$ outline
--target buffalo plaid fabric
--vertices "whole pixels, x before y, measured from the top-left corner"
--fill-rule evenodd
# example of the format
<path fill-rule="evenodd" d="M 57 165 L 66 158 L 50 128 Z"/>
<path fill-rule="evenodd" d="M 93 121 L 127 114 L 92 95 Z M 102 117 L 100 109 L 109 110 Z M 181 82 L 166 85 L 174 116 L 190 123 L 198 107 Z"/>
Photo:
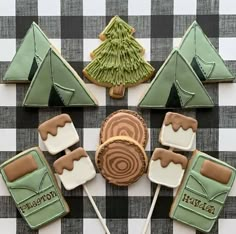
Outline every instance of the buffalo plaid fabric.
<path fill-rule="evenodd" d="M 146 48 L 145 58 L 158 70 L 174 46 L 178 45 L 180 39 L 192 21 L 196 19 L 220 53 L 232 72 L 236 74 L 236 2 L 231 0 L 106 0 L 0 0 L 0 164 L 19 152 L 33 146 L 40 145 L 51 165 L 58 156 L 52 156 L 47 153 L 38 135 L 37 128 L 40 123 L 60 113 L 68 113 L 72 118 L 80 136 L 80 145 L 86 149 L 93 161 L 98 142 L 100 126 L 103 119 L 115 110 L 123 108 L 139 111 L 146 121 L 149 129 L 150 137 L 146 150 L 149 157 L 154 149 L 159 146 L 158 137 L 160 129 L 166 110 L 140 110 L 136 107 L 139 100 L 148 83 L 128 89 L 123 100 L 115 100 L 110 98 L 105 88 L 96 86 L 84 79 L 88 86 L 97 98 L 100 106 L 96 108 L 60 108 L 28 109 L 20 107 L 29 84 L 3 84 L 1 80 L 20 43 L 32 21 L 37 22 L 54 44 L 60 49 L 62 54 L 82 77 L 81 71 L 90 61 L 89 53 L 101 43 L 98 37 L 113 15 L 119 15 L 136 29 L 135 38 Z M 210 84 L 205 86 L 217 106 L 211 109 L 183 110 L 176 111 L 197 118 L 199 125 L 196 142 L 197 148 L 236 167 L 236 145 L 235 141 L 236 131 L 236 83 Z M 108 184 L 98 172 L 96 178 L 87 185 L 112 234 L 136 234 L 141 232 L 150 207 L 152 198 L 156 185 L 151 183 L 145 175 L 137 182 L 127 188 L 119 187 Z M 97 234 L 104 232 L 86 195 L 80 186 L 72 191 L 62 191 L 70 207 L 71 211 L 67 216 L 37 231 L 30 230 L 18 212 L 0 176 L 0 233 L 7 234 L 21 233 L 26 234 L 34 233 L 45 234 L 70 234 L 74 233 Z M 200 234 L 196 230 L 171 220 L 168 215 L 175 191 L 162 187 L 152 218 L 148 233 L 171 234 Z M 235 233 L 236 223 L 236 186 L 234 186 L 227 200 L 219 219 L 211 233 L 218 234 L 226 234 Z"/>

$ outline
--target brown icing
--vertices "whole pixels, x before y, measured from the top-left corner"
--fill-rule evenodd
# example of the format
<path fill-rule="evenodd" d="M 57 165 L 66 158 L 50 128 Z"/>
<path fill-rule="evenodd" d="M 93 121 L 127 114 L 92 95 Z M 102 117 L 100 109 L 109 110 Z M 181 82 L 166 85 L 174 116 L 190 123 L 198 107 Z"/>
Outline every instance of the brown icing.
<path fill-rule="evenodd" d="M 178 131 L 181 126 L 184 130 L 186 130 L 192 127 L 193 132 L 196 132 L 198 125 L 198 123 L 196 119 L 179 114 L 177 113 L 170 112 L 166 113 L 164 121 L 164 123 L 167 127 L 170 123 L 171 124 L 174 131 Z"/>
<path fill-rule="evenodd" d="M 148 132 L 147 127 L 142 117 L 135 112 L 134 111 L 126 110 L 120 110 L 113 113 L 106 118 L 102 124 L 100 134 L 100 139 L 101 143 L 103 143 L 108 139 L 114 136 L 128 136 L 135 140 L 144 147 L 146 146 L 148 138 Z"/>
<path fill-rule="evenodd" d="M 9 182 L 15 181 L 17 179 L 27 174 L 32 172 L 38 168 L 37 164 L 35 160 L 32 155 L 29 154 L 14 161 L 5 166 L 3 170 L 4 170 L 6 176 Z"/>
<path fill-rule="evenodd" d="M 67 114 L 60 114 L 62 115 L 55 116 L 55 117 L 48 120 L 41 124 L 38 128 L 38 130 L 41 136 L 42 140 L 47 140 L 48 133 L 54 136 L 58 135 L 57 134 L 58 127 L 64 127 L 66 123 L 71 123 L 72 121 L 69 115 Z"/>
<path fill-rule="evenodd" d="M 231 177 L 232 171 L 231 169 L 222 165 L 216 163 L 209 160 L 205 160 L 202 165 L 201 168 L 200 172 L 202 175 L 219 182 L 225 184 L 227 184 L 229 181 Z"/>
<path fill-rule="evenodd" d="M 147 165 L 147 157 L 143 149 L 137 142 L 133 140 L 129 137 L 125 137 L 119 136 L 121 137 L 115 137 L 111 138 L 99 147 L 96 153 L 96 162 L 97 166 L 101 173 L 108 181 L 110 183 L 120 186 L 128 186 L 136 181 L 145 173 Z"/>
<path fill-rule="evenodd" d="M 120 86 L 115 86 L 110 88 L 109 95 L 113 97 L 114 98 L 120 98 L 124 97 L 125 90 L 125 86 L 123 85 L 118 85 Z"/>
<path fill-rule="evenodd" d="M 75 159 L 77 161 L 81 159 L 82 157 L 86 157 L 88 156 L 86 152 L 83 148 L 79 148 L 61 157 L 54 162 L 53 166 L 56 172 L 57 173 L 61 175 L 62 174 L 64 169 L 69 170 L 69 171 L 73 170 L 74 164 Z"/>
<path fill-rule="evenodd" d="M 161 166 L 165 168 L 166 167 L 168 166 L 170 162 L 172 162 L 176 164 L 181 164 L 183 170 L 184 169 L 188 166 L 187 165 L 188 161 L 186 157 L 180 154 L 172 152 L 172 151 L 160 148 L 156 148 L 153 154 L 151 159 L 154 161 L 159 160 L 161 161 Z"/>

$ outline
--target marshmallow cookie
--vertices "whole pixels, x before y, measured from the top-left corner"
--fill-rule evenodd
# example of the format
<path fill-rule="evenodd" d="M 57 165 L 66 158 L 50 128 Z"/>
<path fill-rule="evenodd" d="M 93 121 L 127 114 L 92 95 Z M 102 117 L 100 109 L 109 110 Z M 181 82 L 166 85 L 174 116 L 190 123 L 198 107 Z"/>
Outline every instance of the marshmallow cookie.
<path fill-rule="evenodd" d="M 103 122 L 101 126 L 100 135 L 100 141 L 101 145 L 103 143 L 110 138 L 116 136 L 126 136 L 130 137 L 138 142 L 141 146 L 145 147 L 147 143 L 148 139 L 148 132 L 146 124 L 144 120 L 137 112 L 129 110 L 119 110 L 115 112 L 114 112 L 107 117 Z"/>
<path fill-rule="evenodd" d="M 94 167 L 90 159 L 90 158 L 83 148 L 79 148 L 61 157 L 57 160 L 55 161 L 53 165 L 56 172 L 58 174 L 61 181 L 66 189 L 69 190 L 76 188 L 76 187 L 86 183 L 88 181 L 92 179 L 96 176 L 96 172 Z"/>
<path fill-rule="evenodd" d="M 196 136 L 198 122 L 194 119 L 177 113 L 169 112 L 165 116 L 159 136 L 159 140 L 163 145 L 170 146 L 170 150 L 156 148 L 153 153 L 152 157 L 149 164 L 148 174 L 148 178 L 153 182 L 158 184 L 155 192 L 150 210 L 142 233 L 145 234 L 147 230 L 159 193 L 162 184 L 163 185 L 172 188 L 178 187 L 182 181 L 185 170 L 187 166 L 187 158 L 179 153 L 172 152 L 173 148 L 185 150 L 189 150 L 192 148 L 194 140 Z"/>
<path fill-rule="evenodd" d="M 41 124 L 38 129 L 41 137 L 45 144 L 48 150 L 51 154 L 55 154 L 60 152 L 64 150 L 66 154 L 55 161 L 53 166 L 60 179 L 66 190 L 70 190 L 82 185 L 104 229 L 107 234 L 111 234 L 110 233 L 95 203 L 85 184 L 88 181 L 94 178 L 96 173 L 95 169 L 89 157 L 83 148 L 79 148 L 71 151 L 67 148 L 73 145 L 79 141 L 79 137 L 72 121 L 69 115 L 65 114 L 61 114 Z"/>
<path fill-rule="evenodd" d="M 227 197 L 233 185 L 235 178 L 235 168 L 221 161 L 202 152 L 196 150 L 190 160 L 183 180 L 178 190 L 170 211 L 170 217 L 178 221 L 193 227 L 203 232 L 210 232 L 216 221 L 223 207 Z"/>
<path fill-rule="evenodd" d="M 39 133 L 48 151 L 53 155 L 54 155 L 64 150 L 78 142 L 79 142 L 79 137 L 72 121 L 69 115 L 67 114 L 61 114 L 42 123 L 38 128 Z"/>
<path fill-rule="evenodd" d="M 65 215 L 69 212 L 69 208 L 61 193 L 54 175 L 51 170 L 43 154 L 39 148 L 35 147 L 24 151 L 3 163 L 0 167 L 0 171 L 8 189 L 21 215 L 32 229 L 37 229 Z"/>
<path fill-rule="evenodd" d="M 198 124 L 197 120 L 194 119 L 177 113 L 172 112 L 168 112 L 165 116 L 159 137 L 159 140 L 162 145 L 168 146 L 179 149 L 184 150 L 189 150 L 192 148 L 196 135 Z"/>
<path fill-rule="evenodd" d="M 164 149 L 160 148 L 156 148 L 153 154 L 149 164 L 148 175 L 149 179 L 153 182 L 159 184 L 169 187 L 174 188 L 180 185 L 184 172 L 187 166 L 188 161 L 186 157 L 180 154 Z"/>
<path fill-rule="evenodd" d="M 110 138 L 101 145 L 97 149 L 95 158 L 97 167 L 101 173 L 108 181 L 110 183 L 120 186 L 127 186 L 133 183 L 139 179 L 145 172 L 148 164 L 148 159 L 144 150 L 142 146 L 136 141 L 129 137 L 125 136 L 118 136 Z"/>

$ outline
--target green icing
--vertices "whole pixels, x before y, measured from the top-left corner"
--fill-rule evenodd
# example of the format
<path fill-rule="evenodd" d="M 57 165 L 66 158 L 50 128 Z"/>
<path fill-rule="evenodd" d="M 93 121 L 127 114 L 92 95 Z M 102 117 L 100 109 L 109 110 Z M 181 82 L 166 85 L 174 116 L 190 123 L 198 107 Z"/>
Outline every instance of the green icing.
<path fill-rule="evenodd" d="M 188 102 L 192 99 L 195 94 L 196 93 L 192 93 L 188 91 L 181 87 L 181 85 L 180 85 L 178 80 L 176 80 L 175 83 L 175 85 L 177 89 L 181 102 L 181 106 L 186 106 Z"/>
<path fill-rule="evenodd" d="M 194 21 L 187 31 L 182 40 L 180 47 L 179 46 L 180 51 L 190 64 L 194 58 L 197 60 L 197 64 L 195 63 L 193 67 L 196 72 L 198 74 L 196 69 L 200 69 L 206 78 L 200 80 L 211 82 L 230 81 L 235 78 L 226 66 L 223 60 L 219 54 L 210 41 L 204 33 L 196 21 Z M 198 65 L 198 67 L 195 66 Z"/>
<path fill-rule="evenodd" d="M 57 53 L 54 49 L 50 48 L 42 63 L 34 77 L 23 101 L 23 105 L 29 107 L 43 107 L 51 105 L 57 106 L 61 103 L 65 106 L 96 106 L 96 100 L 92 96 L 86 87 L 83 81 L 64 59 Z M 53 101 L 50 97 L 52 86 L 54 89 Z"/>
<path fill-rule="evenodd" d="M 143 49 L 141 45 L 137 42 L 131 34 L 132 28 L 126 23 L 118 17 L 113 18 L 103 33 L 106 35 L 106 40 L 96 49 L 92 53 L 95 59 L 84 69 L 84 73 L 90 80 L 103 86 L 107 86 L 109 87 L 121 85 L 127 86 L 131 86 L 136 84 L 142 82 L 150 77 L 154 73 L 154 68 L 142 58 L 142 53 Z"/>
<path fill-rule="evenodd" d="M 190 108 L 211 107 L 214 105 L 209 95 L 204 87 L 191 67 L 185 59 L 177 49 L 174 49 L 168 57 L 152 81 L 149 87 L 140 101 L 139 106 L 143 108 L 157 108 L 176 107 L 169 105 L 169 95 L 171 91 L 173 84 L 175 84 L 181 104 L 181 108 Z"/>
<path fill-rule="evenodd" d="M 74 89 L 67 88 L 62 86 L 62 85 L 55 83 L 54 82 L 54 86 L 57 92 L 61 98 L 61 100 L 63 100 L 64 105 L 69 105 L 71 99 L 75 91 Z"/>
<path fill-rule="evenodd" d="M 206 154 L 201 152 L 197 152 L 195 156 L 191 159 L 187 169 L 185 173 L 185 176 L 181 186 L 171 208 L 170 217 L 174 219 L 192 226 L 201 231 L 208 232 L 210 231 L 219 215 L 219 214 L 222 209 L 228 194 L 232 186 L 235 179 L 235 169 L 227 164 Z M 201 175 L 200 171 L 202 165 L 205 160 L 210 160 L 216 163 L 226 167 L 232 170 L 232 174 L 230 179 L 227 184 L 223 184 L 219 182 Z"/>
<path fill-rule="evenodd" d="M 33 76 L 37 69 L 37 65 L 41 65 L 40 64 L 47 53 L 51 45 L 48 39 L 37 24 L 33 22 L 31 26 L 27 32 L 22 42 L 6 72 L 3 78 L 4 82 L 27 82 L 31 80 Z"/>
<path fill-rule="evenodd" d="M 123 20 L 118 16 L 114 16 L 116 17 L 113 17 L 102 33 L 104 35 L 108 38 L 113 38 L 113 39 L 117 38 L 118 35 L 120 37 L 118 38 L 123 38 L 127 36 L 128 35 L 132 34 L 133 27 L 132 27 Z"/>
<path fill-rule="evenodd" d="M 0 168 L 1 173 L 10 193 L 14 200 L 19 211 L 28 224 L 32 229 L 37 229 L 46 224 L 67 214 L 69 210 L 67 205 L 56 183 L 57 183 L 50 168 L 41 152 L 36 148 L 32 148 L 21 153 L 12 158 L 1 165 Z M 21 177 L 12 182 L 8 181 L 4 171 L 4 167 L 10 163 L 16 160 L 29 154 L 32 155 L 37 164 L 38 168 L 34 171 Z"/>

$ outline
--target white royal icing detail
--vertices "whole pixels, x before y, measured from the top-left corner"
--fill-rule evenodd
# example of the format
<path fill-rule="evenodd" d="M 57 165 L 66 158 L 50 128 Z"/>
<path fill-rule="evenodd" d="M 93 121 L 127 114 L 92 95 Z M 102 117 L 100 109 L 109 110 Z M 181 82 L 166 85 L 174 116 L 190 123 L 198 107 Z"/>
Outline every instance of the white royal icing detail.
<path fill-rule="evenodd" d="M 161 165 L 160 160 L 155 160 L 157 161 L 151 160 L 150 161 L 148 173 L 148 177 L 152 182 L 163 185 L 169 187 L 174 188 L 179 186 L 180 184 L 185 170 L 183 169 L 181 164 L 175 164 L 172 162 L 170 162 L 168 166 L 164 168 Z"/>
<path fill-rule="evenodd" d="M 170 123 L 167 127 L 163 124 L 160 135 L 160 140 L 161 144 L 172 147 L 177 149 L 186 150 L 191 150 L 193 145 L 194 145 L 194 141 L 197 133 L 193 132 L 192 128 L 185 130 L 181 127 L 176 131 L 174 131 L 171 124 Z"/>
<path fill-rule="evenodd" d="M 63 170 L 63 172 L 59 177 L 64 186 L 66 190 L 71 190 L 77 187 L 78 186 L 83 184 L 92 179 L 96 176 L 96 172 L 94 167 L 89 157 L 83 157 L 79 159 L 81 160 L 75 160 L 73 163 L 74 166 L 72 170 L 70 171 L 66 169 Z"/>
<path fill-rule="evenodd" d="M 53 155 L 58 153 L 79 142 L 79 137 L 77 132 L 75 128 L 73 123 L 66 123 L 64 127 L 58 127 L 56 136 L 53 136 L 49 133 L 47 136 L 47 140 L 44 141 L 44 143 L 48 151 Z"/>

